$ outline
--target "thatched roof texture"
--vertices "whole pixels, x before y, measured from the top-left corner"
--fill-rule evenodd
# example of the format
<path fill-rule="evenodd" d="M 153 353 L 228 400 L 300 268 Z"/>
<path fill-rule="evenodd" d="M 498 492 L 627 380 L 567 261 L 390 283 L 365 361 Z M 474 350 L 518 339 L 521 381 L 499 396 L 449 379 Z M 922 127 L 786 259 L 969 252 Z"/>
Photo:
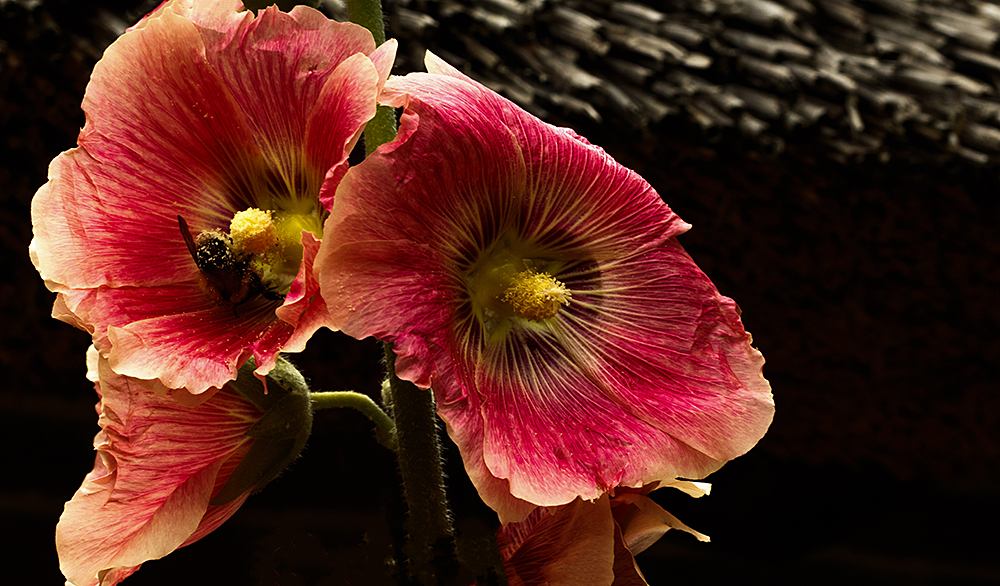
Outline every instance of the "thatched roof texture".
<path fill-rule="evenodd" d="M 697 129 L 706 143 L 737 136 L 759 151 L 779 154 L 789 143 L 844 162 L 874 158 L 883 162 L 897 157 L 916 162 L 941 163 L 958 159 L 976 165 L 1000 164 L 1000 58 L 994 50 L 1000 37 L 1000 5 L 982 0 L 669 0 L 658 2 L 590 0 L 394 0 L 386 4 L 391 35 L 403 41 L 400 64 L 404 70 L 420 70 L 424 48 L 431 49 L 467 73 L 544 118 L 570 123 L 581 118 L 640 127 L 683 124 Z M 335 13 L 343 10 L 334 1 L 325 7 Z"/>

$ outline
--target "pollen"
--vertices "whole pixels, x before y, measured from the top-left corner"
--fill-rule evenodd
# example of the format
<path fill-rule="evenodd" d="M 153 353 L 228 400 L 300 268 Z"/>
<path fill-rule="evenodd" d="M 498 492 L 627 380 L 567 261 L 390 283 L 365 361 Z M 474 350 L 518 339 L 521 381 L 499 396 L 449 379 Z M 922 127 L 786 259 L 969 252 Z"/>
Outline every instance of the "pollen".
<path fill-rule="evenodd" d="M 230 227 L 230 236 L 235 247 L 243 253 L 256 254 L 262 254 L 272 248 L 278 241 L 278 237 L 271 212 L 254 208 L 250 208 L 234 215 Z"/>
<path fill-rule="evenodd" d="M 554 317 L 562 305 L 568 305 L 571 297 L 571 293 L 562 282 L 557 280 L 547 273 L 538 273 L 529 270 L 518 273 L 513 276 L 511 286 L 504 292 L 502 300 L 511 304 L 516 315 L 529 320 L 538 321 Z"/>

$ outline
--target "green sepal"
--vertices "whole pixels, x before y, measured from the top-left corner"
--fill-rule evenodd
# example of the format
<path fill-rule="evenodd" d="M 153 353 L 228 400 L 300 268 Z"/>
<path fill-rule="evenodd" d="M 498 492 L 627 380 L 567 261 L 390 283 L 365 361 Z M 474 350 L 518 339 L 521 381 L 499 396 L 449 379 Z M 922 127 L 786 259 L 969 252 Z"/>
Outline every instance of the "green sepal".
<path fill-rule="evenodd" d="M 265 414 L 244 434 L 255 439 L 253 443 L 225 484 L 210 502 L 211 505 L 221 505 L 229 502 L 249 490 L 257 492 L 274 479 L 293 461 L 299 456 L 311 432 L 313 416 L 308 388 L 302 375 L 287 361 L 279 357 L 276 366 L 267 376 L 267 391 L 253 372 L 255 367 L 252 358 L 239 370 L 237 379 L 228 385 Z"/>
<path fill-rule="evenodd" d="M 296 394 L 288 394 L 273 404 L 259 421 L 247 431 L 245 435 L 255 438 L 268 440 L 291 439 L 297 438 L 303 429 L 308 433 L 311 427 L 312 415 L 311 402 L 308 396 Z"/>

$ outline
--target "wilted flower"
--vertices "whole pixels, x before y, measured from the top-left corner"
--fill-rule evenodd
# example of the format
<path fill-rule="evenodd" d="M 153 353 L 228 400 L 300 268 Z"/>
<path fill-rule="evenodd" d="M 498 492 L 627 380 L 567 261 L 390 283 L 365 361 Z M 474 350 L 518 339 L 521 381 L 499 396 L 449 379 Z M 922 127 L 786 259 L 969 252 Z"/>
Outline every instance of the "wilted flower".
<path fill-rule="evenodd" d="M 310 269 L 330 201 L 365 122 L 375 114 L 375 99 L 393 61 L 395 42 L 376 48 L 370 33 L 358 25 L 332 22 L 317 11 L 300 5 L 287 14 L 272 6 L 255 16 L 237 0 L 171 0 L 162 5 L 111 45 L 95 68 L 82 105 L 87 117 L 76 148 L 59 155 L 49 166 L 49 182 L 38 191 L 32 204 L 32 259 L 50 289 L 59 293 L 53 315 L 92 333 L 94 343 L 115 372 L 198 394 L 233 379 L 237 368 L 252 354 L 261 376 L 273 367 L 279 350 L 299 351 L 313 332 L 326 323 L 326 310 Z"/>
<path fill-rule="evenodd" d="M 761 372 L 764 360 L 743 328 L 735 302 L 721 295 L 675 239 L 690 227 L 668 208 L 649 184 L 571 131 L 547 125 L 428 54 L 428 73 L 390 79 L 382 99 L 404 109 L 399 136 L 346 174 L 338 190 L 316 264 L 323 294 L 335 325 L 354 337 L 375 336 L 394 343 L 398 376 L 435 392 L 438 408 L 480 494 L 505 522 L 522 519 L 535 505 L 562 505 L 580 497 L 591 501 L 618 486 L 636 487 L 677 478 L 700 479 L 751 448 L 764 434 L 774 414 L 770 387 Z"/>
<path fill-rule="evenodd" d="M 55 531 L 61 570 L 71 586 L 112 586 L 137 570 L 142 563 L 164 556 L 207 535 L 235 513 L 249 495 L 277 476 L 300 452 L 311 430 L 312 416 L 304 381 L 282 361 L 270 376 L 269 393 L 246 365 L 237 379 L 198 405 L 184 407 L 176 399 L 144 389 L 137 380 L 115 374 L 93 347 L 88 354 L 88 376 L 95 381 L 100 401 L 97 407 L 101 429 L 94 442 L 97 453 L 94 469 L 66 506 Z"/>
<path fill-rule="evenodd" d="M 577 499 L 570 504 L 547 508 L 539 506 L 524 521 L 507 524 L 498 530 L 497 537 L 507 581 L 510 586 L 648 586 L 634 558 L 671 529 L 686 531 L 702 541 L 709 541 L 708 537 L 692 529 L 664 510 L 642 491 L 625 489 L 610 497 L 606 494 L 592 503 Z M 705 493 L 694 483 L 678 483 L 677 487 L 698 496 Z"/>

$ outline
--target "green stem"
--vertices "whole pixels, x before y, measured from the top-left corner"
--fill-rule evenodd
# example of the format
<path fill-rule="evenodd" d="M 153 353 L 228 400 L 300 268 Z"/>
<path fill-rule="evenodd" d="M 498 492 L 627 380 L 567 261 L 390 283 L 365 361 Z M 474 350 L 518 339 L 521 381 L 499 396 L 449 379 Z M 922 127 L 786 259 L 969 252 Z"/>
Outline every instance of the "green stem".
<path fill-rule="evenodd" d="M 313 410 L 318 410 L 336 408 L 351 408 L 360 412 L 371 420 L 376 425 L 376 439 L 384 446 L 392 451 L 396 450 L 395 428 L 394 421 L 371 398 L 364 394 L 351 391 L 342 391 L 338 392 L 314 392 L 309 394 Z"/>
<path fill-rule="evenodd" d="M 396 134 L 396 125 L 395 112 L 392 107 L 378 105 L 376 114 L 367 124 L 365 128 L 364 135 L 366 155 L 369 155 L 376 150 L 378 146 L 392 140 Z"/>
<path fill-rule="evenodd" d="M 349 20 L 366 28 L 371 32 L 377 47 L 386 41 L 384 22 L 381 2 L 377 0 L 346 0 L 346 4 Z"/>
<path fill-rule="evenodd" d="M 387 343 L 384 347 L 388 373 L 388 384 L 385 390 L 385 400 L 395 418 L 396 451 L 404 488 L 404 497 L 409 513 L 408 521 L 409 541 L 407 548 L 410 574 L 423 585 L 430 586 L 454 577 L 457 567 L 454 546 L 454 532 L 444 485 L 442 458 L 433 393 L 429 390 L 422 390 L 395 376 L 395 354 Z M 349 20 L 367 28 L 373 35 L 377 46 L 385 42 L 385 33 L 380 0 L 346 0 Z M 366 154 L 370 155 L 380 145 L 392 140 L 396 134 L 395 112 L 392 108 L 379 106 L 376 115 L 367 125 L 365 131 Z"/>
<path fill-rule="evenodd" d="M 390 344 L 385 344 L 388 373 L 387 402 L 391 407 L 396 423 L 397 457 L 403 482 L 404 496 L 409 511 L 408 526 L 410 540 L 407 551 L 411 574 L 421 584 L 426 586 L 443 583 L 457 571 L 454 549 L 454 532 L 445 489 L 441 450 L 433 391 L 420 389 L 396 376 L 394 370 L 395 356 Z"/>
<path fill-rule="evenodd" d="M 384 20 L 381 3 L 377 0 L 346 0 L 348 15 L 351 21 L 364 27 L 372 33 L 376 46 L 383 44 L 386 40 L 385 35 Z M 366 155 L 370 155 L 380 145 L 390 141 L 396 136 L 396 122 L 394 109 L 387 106 L 378 106 L 376 114 L 367 124 L 364 131 Z"/>

